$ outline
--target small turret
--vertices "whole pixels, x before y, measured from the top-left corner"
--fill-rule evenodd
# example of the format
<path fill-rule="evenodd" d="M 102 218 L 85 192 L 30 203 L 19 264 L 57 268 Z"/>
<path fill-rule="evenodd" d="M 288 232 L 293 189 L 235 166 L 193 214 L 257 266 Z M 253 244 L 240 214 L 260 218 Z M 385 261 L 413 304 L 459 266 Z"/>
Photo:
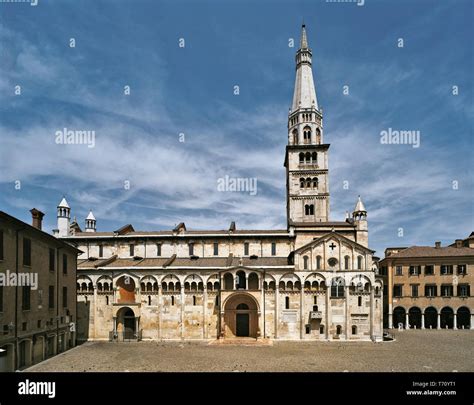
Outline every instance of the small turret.
<path fill-rule="evenodd" d="M 358 199 L 353 212 L 352 216 L 354 224 L 356 227 L 356 241 L 362 245 L 368 248 L 368 229 L 367 216 L 367 212 L 359 194 Z"/>
<path fill-rule="evenodd" d="M 62 237 L 69 236 L 70 224 L 70 208 L 64 196 L 57 207 L 57 229 L 53 231 L 55 236 Z"/>
<path fill-rule="evenodd" d="M 96 219 L 93 214 L 91 210 L 90 211 L 88 215 L 85 220 L 85 232 L 96 232 Z"/>
<path fill-rule="evenodd" d="M 367 212 L 363 203 L 360 196 L 359 194 L 358 199 L 352 215 L 355 220 L 366 220 L 367 216 Z"/>

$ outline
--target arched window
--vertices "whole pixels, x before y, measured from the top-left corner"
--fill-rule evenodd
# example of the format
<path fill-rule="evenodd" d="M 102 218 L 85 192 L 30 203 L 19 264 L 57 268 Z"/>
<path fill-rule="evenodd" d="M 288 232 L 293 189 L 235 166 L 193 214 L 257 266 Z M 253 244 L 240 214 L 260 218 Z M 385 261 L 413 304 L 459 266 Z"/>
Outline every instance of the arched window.
<path fill-rule="evenodd" d="M 340 325 L 337 325 L 336 330 L 336 334 L 339 335 L 341 334 L 341 331 L 342 329 Z"/>
<path fill-rule="evenodd" d="M 238 310 L 249 310 L 249 308 L 247 304 L 243 303 L 239 304 L 238 304 L 236 308 Z"/>
<path fill-rule="evenodd" d="M 349 270 L 349 266 L 350 258 L 349 256 L 345 256 L 344 261 L 345 266 L 345 270 Z"/>
<path fill-rule="evenodd" d="M 305 215 L 314 215 L 314 205 L 312 204 L 306 204 L 305 207 Z"/>
<path fill-rule="evenodd" d="M 322 334 L 324 334 L 324 325 L 320 325 L 319 333 Z"/>
<path fill-rule="evenodd" d="M 303 266 L 304 270 L 307 270 L 308 268 L 308 264 L 309 260 L 308 256 L 304 256 L 303 259 Z"/>
<path fill-rule="evenodd" d="M 193 306 L 196 306 L 196 300 L 197 302 L 196 297 L 196 296 L 193 296 Z"/>
<path fill-rule="evenodd" d="M 148 304 L 150 307 L 151 303 L 151 297 L 149 294 L 148 299 Z"/>
<path fill-rule="evenodd" d="M 174 306 L 175 304 L 175 297 L 173 296 L 171 296 L 171 305 Z"/>
<path fill-rule="evenodd" d="M 313 186 L 313 188 L 318 188 L 318 180 L 315 176 L 312 180 Z"/>
<path fill-rule="evenodd" d="M 358 256 L 357 261 L 358 270 L 361 270 L 362 268 L 362 256 Z"/>
<path fill-rule="evenodd" d="M 301 178 L 299 179 L 300 183 L 300 188 L 304 188 L 305 186 L 305 179 L 303 178 Z"/>
<path fill-rule="evenodd" d="M 305 281 L 304 285 L 304 289 L 306 290 L 310 290 L 311 288 L 311 283 L 309 281 Z"/>
<path fill-rule="evenodd" d="M 246 289 L 246 277 L 245 272 L 241 271 L 238 271 L 237 274 L 237 288 L 240 289 Z"/>
<path fill-rule="evenodd" d="M 214 290 L 219 290 L 220 288 L 220 283 L 216 281 L 215 283 L 214 281 Z"/>
<path fill-rule="evenodd" d="M 167 291 L 168 289 L 167 283 L 166 282 L 162 282 L 162 291 Z"/>
<path fill-rule="evenodd" d="M 305 161 L 305 155 L 302 151 L 299 155 L 299 160 L 300 164 L 304 163 Z"/>
<path fill-rule="evenodd" d="M 318 290 L 319 286 L 318 287 L 318 283 L 317 281 L 313 281 L 312 284 L 311 288 L 314 290 Z"/>
<path fill-rule="evenodd" d="M 295 128 L 292 133 L 293 137 L 293 144 L 296 145 L 298 144 L 298 132 Z"/>
<path fill-rule="evenodd" d="M 293 283 L 292 281 L 288 281 L 286 287 L 286 289 L 290 291 L 293 290 Z"/>
<path fill-rule="evenodd" d="M 361 307 L 362 305 L 362 298 L 360 295 L 358 298 L 358 306 Z"/>
<path fill-rule="evenodd" d="M 352 334 L 355 335 L 357 334 L 357 326 L 353 325 L 352 328 Z"/>
<path fill-rule="evenodd" d="M 304 137 L 304 143 L 307 144 L 311 143 L 311 128 L 309 127 L 305 127 L 303 131 Z"/>
<path fill-rule="evenodd" d="M 107 294 L 106 299 L 106 305 L 109 305 L 109 297 Z"/>
<path fill-rule="evenodd" d="M 212 282 L 208 282 L 207 285 L 207 289 L 208 291 L 212 291 L 213 287 L 213 286 Z"/>
<path fill-rule="evenodd" d="M 290 307 L 290 299 L 287 295 L 287 297 L 285 297 L 285 309 L 289 309 Z"/>
<path fill-rule="evenodd" d="M 316 267 L 319 271 L 321 268 L 321 264 L 322 260 L 321 256 L 318 255 L 316 259 Z"/>
<path fill-rule="evenodd" d="M 233 277 L 231 273 L 226 273 L 224 277 L 224 286 L 225 290 L 233 290 Z"/>
<path fill-rule="evenodd" d="M 249 275 L 248 284 L 248 288 L 251 290 L 258 290 L 259 288 L 259 279 L 257 274 L 256 273 L 252 273 Z"/>
<path fill-rule="evenodd" d="M 310 152 L 306 152 L 305 157 L 306 163 L 309 164 L 311 163 L 311 154 Z"/>
<path fill-rule="evenodd" d="M 344 297 L 344 281 L 342 278 L 338 277 L 338 278 L 332 280 L 331 285 L 331 297 L 336 298 Z"/>
<path fill-rule="evenodd" d="M 306 186 L 307 188 L 311 188 L 311 178 L 306 178 Z"/>
<path fill-rule="evenodd" d="M 285 290 L 285 285 L 284 281 L 280 281 L 279 284 L 279 289 L 281 290 Z"/>
<path fill-rule="evenodd" d="M 152 283 L 150 282 L 149 281 L 146 285 L 146 290 L 148 291 L 152 291 Z"/>
<path fill-rule="evenodd" d="M 185 282 L 184 286 L 185 290 L 186 291 L 190 291 L 190 284 L 189 282 Z"/>
<path fill-rule="evenodd" d="M 316 142 L 317 144 L 321 144 L 321 132 L 319 128 L 317 128 L 316 131 Z"/>

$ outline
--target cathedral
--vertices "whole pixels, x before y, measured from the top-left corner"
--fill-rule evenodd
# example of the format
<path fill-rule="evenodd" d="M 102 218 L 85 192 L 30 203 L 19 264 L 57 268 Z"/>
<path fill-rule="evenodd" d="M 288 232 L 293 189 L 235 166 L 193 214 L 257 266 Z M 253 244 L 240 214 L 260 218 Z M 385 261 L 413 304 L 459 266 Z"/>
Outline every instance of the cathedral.
<path fill-rule="evenodd" d="M 367 212 L 359 196 L 353 211 L 344 221 L 330 221 L 330 199 L 328 175 L 329 144 L 325 143 L 322 112 L 318 104 L 312 70 L 312 52 L 308 44 L 306 29 L 303 24 L 299 48 L 296 54 L 296 77 L 293 98 L 288 118 L 288 141 L 285 153 L 287 204 L 287 228 L 279 230 L 243 230 L 233 222 L 226 230 L 190 230 L 182 222 L 172 230 L 154 231 L 136 231 L 130 223 L 112 232 L 97 232 L 95 216 L 91 211 L 85 220 L 84 232 L 76 221 L 71 222 L 71 210 L 65 198 L 59 204 L 57 229 L 53 231 L 56 237 L 71 244 L 81 251 L 77 267 L 77 340 L 215 340 L 219 342 L 229 340 L 332 340 L 382 341 L 383 285 L 382 278 L 378 276 L 372 250 L 368 246 Z"/>

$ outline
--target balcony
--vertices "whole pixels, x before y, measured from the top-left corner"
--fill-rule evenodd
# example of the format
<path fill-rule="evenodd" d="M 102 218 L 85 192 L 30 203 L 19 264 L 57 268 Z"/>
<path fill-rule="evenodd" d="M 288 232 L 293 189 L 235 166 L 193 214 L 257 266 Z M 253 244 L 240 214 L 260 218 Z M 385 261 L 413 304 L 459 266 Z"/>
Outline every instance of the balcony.
<path fill-rule="evenodd" d="M 322 312 L 320 311 L 310 311 L 310 319 L 322 319 Z"/>

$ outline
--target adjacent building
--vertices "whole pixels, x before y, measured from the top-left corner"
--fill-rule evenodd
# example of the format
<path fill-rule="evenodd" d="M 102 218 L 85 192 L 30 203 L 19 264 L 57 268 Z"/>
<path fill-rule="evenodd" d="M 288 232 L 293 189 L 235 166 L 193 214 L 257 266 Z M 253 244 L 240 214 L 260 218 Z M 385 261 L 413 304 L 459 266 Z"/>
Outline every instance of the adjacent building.
<path fill-rule="evenodd" d="M 58 206 L 58 226 L 54 233 L 59 239 L 72 244 L 82 251 L 78 263 L 78 339 L 112 340 L 131 339 L 240 339 L 377 340 L 382 338 L 382 280 L 377 276 L 373 253 L 368 244 L 367 212 L 359 196 L 351 215 L 341 222 L 330 220 L 329 163 L 329 144 L 324 142 L 323 116 L 317 100 L 312 71 L 312 52 L 308 45 L 306 30 L 303 25 L 299 50 L 296 54 L 296 78 L 293 98 L 288 118 L 288 144 L 283 152 L 287 184 L 287 228 L 278 230 L 240 230 L 233 221 L 226 230 L 190 230 L 182 222 L 172 230 L 154 231 L 136 231 L 130 224 L 112 232 L 97 232 L 96 219 L 91 212 L 86 219 L 84 232 L 75 221 L 71 223 L 71 209 L 64 199 Z"/>
<path fill-rule="evenodd" d="M 465 239 L 459 239 L 449 246 L 442 247 L 440 242 L 436 242 L 434 246 L 418 246 L 390 248 L 385 249 L 385 257 L 379 264 L 381 272 L 387 279 L 386 299 L 387 305 L 387 315 L 384 323 L 390 328 L 447 329 L 474 329 L 474 300 L 471 294 L 474 278 L 474 232 Z"/>
<path fill-rule="evenodd" d="M 32 226 L 0 211 L 0 371 L 11 371 L 22 369 L 75 346 L 76 298 L 76 285 L 77 249 L 47 233 L 42 231 L 42 220 L 44 213 L 32 208 Z"/>

